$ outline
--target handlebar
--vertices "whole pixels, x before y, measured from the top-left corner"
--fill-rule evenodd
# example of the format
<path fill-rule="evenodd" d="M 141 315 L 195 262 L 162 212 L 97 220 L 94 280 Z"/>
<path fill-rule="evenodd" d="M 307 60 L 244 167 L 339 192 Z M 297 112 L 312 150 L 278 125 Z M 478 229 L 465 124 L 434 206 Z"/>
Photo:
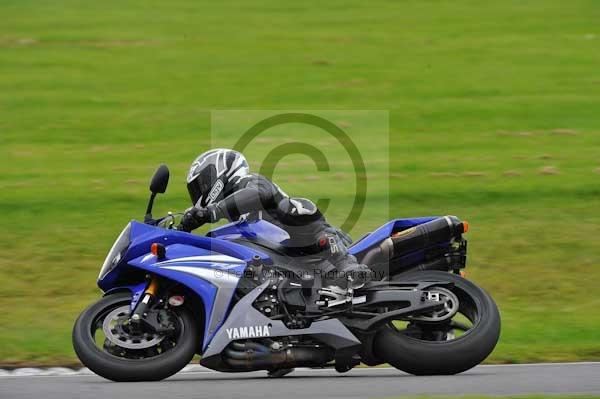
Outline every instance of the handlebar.
<path fill-rule="evenodd" d="M 182 212 L 174 213 L 169 212 L 168 215 L 161 218 L 155 219 L 148 219 L 144 220 L 144 223 L 154 226 L 164 228 L 170 230 L 184 231 L 189 233 L 192 229 L 188 229 L 184 228 L 183 221 L 183 216 L 186 214 Z M 180 223 L 176 225 L 176 217 L 181 217 Z M 193 229 L 198 228 L 206 223 L 203 223 L 199 225 L 194 225 Z"/>
<path fill-rule="evenodd" d="M 176 216 L 183 216 L 183 213 L 173 213 L 169 212 L 169 214 L 161 218 L 157 219 L 150 219 L 145 221 L 145 223 L 151 225 L 171 230 L 174 229 L 180 230 L 181 224 L 175 227 Z"/>

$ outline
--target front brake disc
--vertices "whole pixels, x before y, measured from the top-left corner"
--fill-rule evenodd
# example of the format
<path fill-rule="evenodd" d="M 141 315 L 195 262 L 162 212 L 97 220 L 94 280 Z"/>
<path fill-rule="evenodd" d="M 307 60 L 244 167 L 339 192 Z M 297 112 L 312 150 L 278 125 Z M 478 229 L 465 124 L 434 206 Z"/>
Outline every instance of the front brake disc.
<path fill-rule="evenodd" d="M 161 342 L 165 337 L 164 335 L 159 335 L 155 333 L 146 332 L 134 333 L 128 327 L 130 309 L 129 305 L 125 305 L 114 310 L 106 316 L 103 322 L 103 331 L 107 339 L 113 344 L 119 347 L 136 350 L 150 348 L 155 346 Z"/>

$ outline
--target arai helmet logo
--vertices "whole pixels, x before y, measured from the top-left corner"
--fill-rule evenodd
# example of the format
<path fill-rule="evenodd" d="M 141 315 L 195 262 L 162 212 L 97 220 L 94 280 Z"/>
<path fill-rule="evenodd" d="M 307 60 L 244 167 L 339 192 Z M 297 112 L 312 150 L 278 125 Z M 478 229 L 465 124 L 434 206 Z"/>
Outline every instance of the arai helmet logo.
<path fill-rule="evenodd" d="M 227 328 L 226 331 L 229 339 L 240 339 L 258 337 L 263 337 L 270 336 L 270 331 L 268 325 L 264 325 L 262 326 L 255 326 Z"/>
<path fill-rule="evenodd" d="M 208 202 L 209 204 L 215 201 L 215 200 L 221 192 L 224 186 L 222 181 L 219 178 L 211 190 L 208 196 Z"/>

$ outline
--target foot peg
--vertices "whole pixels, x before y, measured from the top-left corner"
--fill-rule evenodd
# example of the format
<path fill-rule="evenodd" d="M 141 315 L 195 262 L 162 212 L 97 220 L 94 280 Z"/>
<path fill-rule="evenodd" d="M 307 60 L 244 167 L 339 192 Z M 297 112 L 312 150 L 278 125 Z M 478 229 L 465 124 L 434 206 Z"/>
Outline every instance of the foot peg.
<path fill-rule="evenodd" d="M 364 296 L 354 297 L 354 289 L 352 286 L 352 281 L 349 277 L 348 288 L 344 289 L 337 286 L 328 286 L 317 291 L 323 299 L 316 301 L 316 305 L 320 307 L 325 307 L 329 308 L 345 304 L 349 306 L 366 302 L 366 295 Z"/>

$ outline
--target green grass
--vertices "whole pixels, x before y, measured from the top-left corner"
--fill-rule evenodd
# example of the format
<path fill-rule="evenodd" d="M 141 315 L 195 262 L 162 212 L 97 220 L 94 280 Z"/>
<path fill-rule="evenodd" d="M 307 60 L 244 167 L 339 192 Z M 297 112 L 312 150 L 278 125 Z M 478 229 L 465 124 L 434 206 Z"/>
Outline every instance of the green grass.
<path fill-rule="evenodd" d="M 381 133 L 381 118 L 373 126 L 339 116 L 334 122 L 346 125 L 369 163 L 369 208 L 352 232 L 357 237 L 391 218 L 453 213 L 471 221 L 468 275 L 498 300 L 503 318 L 502 338 L 490 362 L 554 361 L 600 359 L 600 300 L 596 294 L 600 273 L 600 81 L 600 4 L 592 1 L 509 1 L 484 3 L 473 1 L 276 2 L 228 3 L 109 1 L 98 3 L 70 1 L 4 1 L 0 6 L 0 240 L 4 251 L 0 261 L 0 363 L 49 363 L 74 361 L 69 332 L 77 314 L 100 294 L 94 283 L 104 255 L 127 219 L 143 216 L 149 177 L 158 162 L 168 162 L 173 174 L 168 194 L 158 200 L 157 213 L 188 207 L 183 178 L 194 155 L 212 146 L 231 145 L 239 134 L 227 128 L 210 141 L 211 110 L 227 109 L 348 110 L 389 110 L 389 141 Z M 355 191 L 350 163 L 324 138 L 310 141 L 331 152 L 333 176 L 314 173 L 314 166 L 299 156 L 285 159 L 275 176 L 285 191 L 312 198 L 332 197 L 327 216 L 332 222 L 341 224 Z M 258 167 L 265 148 L 299 136 L 303 129 L 291 126 L 270 131 L 262 143 L 247 150 L 253 167 Z M 216 126 L 244 126 L 242 118 L 216 122 Z"/>

